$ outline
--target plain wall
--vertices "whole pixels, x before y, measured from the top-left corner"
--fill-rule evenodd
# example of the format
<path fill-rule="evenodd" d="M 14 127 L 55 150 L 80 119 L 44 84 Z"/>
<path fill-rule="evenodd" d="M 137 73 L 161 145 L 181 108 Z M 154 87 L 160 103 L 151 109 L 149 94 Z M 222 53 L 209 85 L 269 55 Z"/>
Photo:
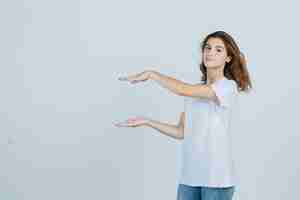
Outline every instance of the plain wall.
<path fill-rule="evenodd" d="M 141 115 L 176 125 L 183 110 L 183 98 L 166 90 L 153 81 L 133 85 L 116 80 L 120 76 L 127 75 L 150 69 L 190 83 L 196 83 L 200 77 L 199 64 L 199 43 L 205 35 L 217 30 L 224 30 L 233 36 L 248 59 L 248 68 L 254 88 L 251 93 L 240 95 L 239 108 L 235 116 L 234 139 L 235 161 L 239 178 L 234 200 L 266 199 L 279 200 L 296 198 L 300 177 L 300 163 L 295 153 L 299 151 L 298 104 L 300 97 L 298 79 L 300 71 L 298 65 L 299 28 L 296 22 L 299 4 L 294 1 L 222 1 L 130 1 L 55 0 L 49 1 L 27 0 L 13 0 L 0 3 L 0 144 L 0 199 L 12 200 L 83 199 L 175 199 L 180 165 L 179 153 L 181 142 L 165 136 L 150 128 L 118 128 L 113 126 L 113 122 L 121 121 L 133 116 Z"/>

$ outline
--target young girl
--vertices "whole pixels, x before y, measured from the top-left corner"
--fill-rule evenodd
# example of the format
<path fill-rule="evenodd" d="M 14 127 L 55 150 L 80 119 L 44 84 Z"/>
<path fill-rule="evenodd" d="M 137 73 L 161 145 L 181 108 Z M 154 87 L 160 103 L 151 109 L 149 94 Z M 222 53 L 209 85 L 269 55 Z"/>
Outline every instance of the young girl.
<path fill-rule="evenodd" d="M 184 112 L 181 113 L 179 123 L 174 125 L 164 123 L 140 116 L 131 118 L 123 122 L 115 124 L 118 127 L 130 127 L 147 126 L 153 128 L 166 135 L 176 139 L 182 140 L 182 169 L 177 192 L 177 200 L 230 200 L 232 199 L 236 182 L 235 171 L 231 146 L 231 123 L 232 113 L 238 93 L 248 91 L 252 86 L 251 81 L 246 66 L 246 60 L 233 38 L 227 33 L 223 31 L 217 31 L 206 36 L 201 45 L 201 50 L 202 60 L 200 66 L 200 71 L 202 72 L 201 83 L 197 84 L 189 84 L 152 70 L 148 70 L 138 74 L 119 78 L 119 80 L 135 83 L 148 80 L 153 80 L 163 87 L 180 96 L 184 96 Z"/>

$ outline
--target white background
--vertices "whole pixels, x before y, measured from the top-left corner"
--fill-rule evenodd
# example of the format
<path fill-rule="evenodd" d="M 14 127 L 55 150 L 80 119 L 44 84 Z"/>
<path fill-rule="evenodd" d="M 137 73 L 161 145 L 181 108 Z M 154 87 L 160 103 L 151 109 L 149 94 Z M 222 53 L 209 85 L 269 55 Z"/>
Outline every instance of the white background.
<path fill-rule="evenodd" d="M 298 121 L 300 93 L 298 83 L 299 31 L 296 21 L 299 17 L 297 1 L 222 1 L 132 1 L 55 0 L 49 1 L 27 0 L 13 0 L 0 3 L 0 141 L 0 199 L 10 200 L 91 199 L 175 199 L 179 161 L 178 157 L 180 142 L 163 135 L 151 128 L 115 128 L 112 123 L 124 120 L 131 116 L 141 115 L 176 125 L 183 110 L 183 98 L 175 95 L 151 81 L 134 85 L 118 81 L 117 77 L 151 69 L 184 81 L 192 83 L 199 79 L 199 43 L 206 34 L 219 30 L 224 30 L 233 36 L 248 59 L 248 68 L 254 87 L 252 93 L 241 95 L 234 134 L 235 159 L 239 177 L 234 199 L 253 200 L 268 199 L 277 200 L 297 198 L 298 194 L 300 164 L 295 153 L 299 151 L 299 136 Z"/>

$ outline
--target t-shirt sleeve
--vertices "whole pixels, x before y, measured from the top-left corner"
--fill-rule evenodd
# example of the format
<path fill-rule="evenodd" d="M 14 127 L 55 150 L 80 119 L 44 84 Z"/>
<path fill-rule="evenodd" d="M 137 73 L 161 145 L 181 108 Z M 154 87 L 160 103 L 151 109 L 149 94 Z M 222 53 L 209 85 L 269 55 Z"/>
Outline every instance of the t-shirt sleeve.
<path fill-rule="evenodd" d="M 233 81 L 230 81 L 226 82 L 216 82 L 211 85 L 211 87 L 214 91 L 220 103 L 220 106 L 218 103 L 217 105 L 222 107 L 225 108 L 230 107 L 232 101 L 235 96 L 237 91 L 236 90 L 236 85 Z"/>

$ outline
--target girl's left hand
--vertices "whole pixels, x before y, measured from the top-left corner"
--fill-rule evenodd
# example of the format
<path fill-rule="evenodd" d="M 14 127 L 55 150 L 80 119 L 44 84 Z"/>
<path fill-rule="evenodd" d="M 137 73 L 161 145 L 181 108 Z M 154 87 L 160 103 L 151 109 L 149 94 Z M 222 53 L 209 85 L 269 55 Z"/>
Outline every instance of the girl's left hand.
<path fill-rule="evenodd" d="M 134 84 L 135 83 L 148 80 L 150 77 L 150 75 L 154 72 L 152 71 L 143 71 L 142 73 L 134 74 L 136 75 L 131 75 L 127 77 L 119 77 L 118 80 L 123 81 L 129 81 L 129 82 Z"/>

